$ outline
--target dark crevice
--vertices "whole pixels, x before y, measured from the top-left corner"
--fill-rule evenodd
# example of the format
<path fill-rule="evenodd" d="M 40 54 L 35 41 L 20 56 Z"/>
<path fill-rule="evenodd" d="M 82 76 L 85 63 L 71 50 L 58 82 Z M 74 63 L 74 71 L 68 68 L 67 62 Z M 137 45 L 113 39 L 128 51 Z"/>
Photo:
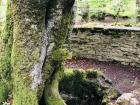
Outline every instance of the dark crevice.
<path fill-rule="evenodd" d="M 47 28 L 48 20 L 52 18 L 53 16 L 53 12 L 55 11 L 52 11 L 52 8 L 54 8 L 54 10 L 55 10 L 57 2 L 57 0 L 48 0 L 46 6 L 46 10 L 45 23 L 46 28 Z"/>
<path fill-rule="evenodd" d="M 43 95 L 40 100 L 39 103 L 39 105 L 46 105 L 45 102 L 44 95 Z"/>

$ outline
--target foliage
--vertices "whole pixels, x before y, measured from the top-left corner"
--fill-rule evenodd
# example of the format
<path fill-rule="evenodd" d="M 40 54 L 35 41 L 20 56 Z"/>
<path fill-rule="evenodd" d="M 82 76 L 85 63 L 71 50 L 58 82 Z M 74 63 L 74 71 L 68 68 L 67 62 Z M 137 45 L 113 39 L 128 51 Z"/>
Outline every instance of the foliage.
<path fill-rule="evenodd" d="M 2 105 L 10 105 L 10 103 L 4 102 L 3 101 Z"/>
<path fill-rule="evenodd" d="M 135 0 L 89 0 L 89 2 L 91 14 L 97 14 L 99 10 L 100 11 L 104 12 L 108 14 L 108 13 L 113 15 L 117 15 L 116 14 L 118 10 L 118 8 L 120 8 L 120 12 L 119 16 L 120 16 L 134 17 L 135 16 L 135 12 L 136 6 Z"/>

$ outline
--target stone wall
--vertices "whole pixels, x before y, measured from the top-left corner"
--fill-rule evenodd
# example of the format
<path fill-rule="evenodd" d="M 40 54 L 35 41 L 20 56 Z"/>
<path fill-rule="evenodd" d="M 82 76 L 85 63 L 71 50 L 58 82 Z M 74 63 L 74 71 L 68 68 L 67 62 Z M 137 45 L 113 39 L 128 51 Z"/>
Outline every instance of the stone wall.
<path fill-rule="evenodd" d="M 131 65 L 135 66 L 140 67 L 140 32 L 139 28 L 91 28 L 76 28 L 73 30 L 73 34 L 70 37 L 70 46 L 74 56 L 88 58 L 95 59 L 101 61 L 114 61 L 119 62 L 126 65 Z"/>

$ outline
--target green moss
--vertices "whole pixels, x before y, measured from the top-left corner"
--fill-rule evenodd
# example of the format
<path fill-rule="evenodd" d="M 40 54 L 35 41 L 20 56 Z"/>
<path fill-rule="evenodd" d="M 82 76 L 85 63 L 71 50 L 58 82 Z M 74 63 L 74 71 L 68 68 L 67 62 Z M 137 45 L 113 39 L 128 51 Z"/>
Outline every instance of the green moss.
<path fill-rule="evenodd" d="M 0 44 L 1 42 L 0 48 L 1 46 L 0 55 L 0 75 L 1 73 L 0 78 L 0 83 L 2 87 L 0 89 L 0 101 L 5 101 L 9 92 L 11 85 L 11 74 L 10 76 L 11 70 L 11 48 L 12 44 L 13 30 L 13 23 L 11 13 L 11 0 L 8 0 L 7 7 L 6 16 L 6 20 L 4 29 L 0 37 L 1 37 Z"/>
<path fill-rule="evenodd" d="M 108 89 L 110 88 L 106 89 L 103 91 L 104 96 L 103 97 L 102 103 L 105 104 L 109 103 L 111 100 L 111 99 L 115 99 L 116 98 L 120 95 L 119 92 L 112 88 Z"/>
<path fill-rule="evenodd" d="M 52 53 L 51 58 L 48 60 L 50 61 L 49 64 L 49 69 L 51 69 L 46 71 L 54 71 L 49 73 L 52 73 L 51 77 L 48 79 L 51 81 L 46 84 L 45 95 L 46 103 L 49 105 L 65 105 L 65 103 L 61 96 L 60 97 L 59 91 L 59 87 L 58 89 L 59 83 L 59 82 L 62 78 L 64 74 L 64 66 L 63 64 L 66 59 L 69 58 L 70 55 L 68 50 L 67 49 L 57 48 L 59 49 L 55 49 Z"/>
<path fill-rule="evenodd" d="M 2 41 L 1 39 L 2 43 L 1 41 L 2 45 L 1 47 L 2 49 L 0 53 L 1 54 L 0 57 L 1 57 L 0 60 L 1 60 L 0 67 L 0 71 L 4 71 L 2 70 L 6 71 L 3 73 L 5 73 L 4 78 L 6 75 L 6 77 L 10 75 L 6 74 L 8 72 L 10 72 L 10 62 L 11 58 L 10 60 L 11 54 L 12 39 L 13 33 L 13 22 L 11 16 L 11 10 L 10 12 L 11 8 L 11 2 L 12 1 L 8 0 L 8 3 L 6 17 L 6 22 L 4 30 L 1 37 Z"/>
<path fill-rule="evenodd" d="M 58 89 L 59 83 L 59 81 L 62 79 L 64 70 L 63 60 L 59 54 L 54 54 L 58 56 L 54 57 L 53 58 L 51 64 L 51 65 L 53 68 L 54 69 L 51 78 L 50 76 L 50 81 L 48 81 L 48 83 L 46 85 L 45 93 L 45 97 L 47 105 L 57 105 L 55 104 L 60 105 L 65 105 L 65 103 L 61 96 L 60 97 L 59 91 L 59 87 Z"/>
<path fill-rule="evenodd" d="M 54 80 L 52 80 L 52 82 L 48 84 L 47 88 L 45 92 L 45 96 L 47 100 L 46 101 L 47 104 L 50 105 L 65 105 L 65 103 L 61 96 L 60 96 L 58 88 L 59 81 L 56 79 Z"/>
<path fill-rule="evenodd" d="M 97 69 L 98 70 L 87 71 L 87 78 L 96 78 L 104 76 L 104 74 L 101 70 Z"/>
<path fill-rule="evenodd" d="M 64 73 L 67 77 L 70 76 L 72 76 L 74 73 L 75 72 L 71 69 L 69 69 L 65 68 Z"/>
<path fill-rule="evenodd" d="M 71 27 L 70 21 L 71 23 L 71 16 L 70 12 L 72 5 L 69 7 L 68 3 L 69 5 L 70 3 L 75 0 L 68 0 L 61 2 L 63 1 L 55 1 L 55 3 L 54 4 L 54 0 L 51 0 L 50 3 L 49 8 L 52 9 L 48 17 L 53 19 L 55 16 L 54 22 L 55 20 L 55 25 L 51 30 L 53 31 L 50 34 L 55 45 L 51 55 L 48 57 L 47 62 L 45 65 L 46 72 L 49 74 L 47 76 L 49 77 L 46 84 L 45 93 L 45 98 L 47 105 L 65 105 L 65 103 L 61 97 L 59 93 L 59 89 L 58 88 L 59 82 L 62 78 L 64 73 L 64 61 L 69 58 L 71 57 L 71 55 L 68 50 L 64 49 L 64 44 L 65 40 L 68 36 L 70 25 Z M 60 9 L 56 8 L 56 6 L 59 7 L 63 8 L 65 9 Z M 62 15 L 58 15 L 57 13 L 62 13 Z M 53 14 L 52 13 L 53 9 L 54 10 L 56 9 Z M 49 68 L 46 66 L 47 64 L 49 67 Z M 53 15 L 53 18 L 50 16 Z M 68 9 L 67 9 L 68 7 L 70 8 Z M 66 7 L 64 6 L 67 6 L 67 8 Z"/>
<path fill-rule="evenodd" d="M 3 83 L 1 81 L 0 86 L 0 103 L 4 102 L 7 97 L 8 93 L 7 90 L 7 86 Z"/>
<path fill-rule="evenodd" d="M 101 104 L 105 105 L 113 99 L 118 97 L 119 96 L 119 92 L 113 87 L 108 83 L 107 84 L 105 77 L 104 79 L 104 74 L 100 71 L 102 70 L 92 70 L 84 72 L 79 70 L 78 71 L 70 69 L 66 69 L 64 76 L 64 77 L 60 83 L 60 89 L 63 93 L 67 95 L 71 94 L 74 97 L 78 97 L 76 98 L 66 100 L 68 105 L 72 105 L 74 104 L 69 104 L 71 101 L 77 103 L 76 105 L 85 105 L 89 104 L 94 105 L 101 105 Z M 107 85 L 109 87 L 104 87 Z"/>
<path fill-rule="evenodd" d="M 46 0 L 44 0 L 40 2 L 37 0 L 28 1 L 30 0 L 22 1 L 22 2 L 18 0 L 12 0 L 13 5 L 13 15 L 12 15 L 14 19 L 14 29 L 13 42 L 11 60 L 12 71 L 13 85 L 13 105 L 38 105 L 39 100 L 43 93 L 42 89 L 40 88 L 44 86 L 44 78 L 42 78 L 42 83 L 41 81 L 38 87 L 38 85 L 33 88 L 32 89 L 32 85 L 34 81 L 34 79 L 32 75 L 32 71 L 34 71 L 34 67 L 38 62 L 40 58 L 40 56 L 43 56 L 40 53 L 43 43 L 42 40 L 44 38 L 45 28 L 45 12 Z"/>
<path fill-rule="evenodd" d="M 68 100 L 67 99 L 68 103 L 71 101 L 72 101 L 78 104 L 75 105 L 86 105 L 90 103 L 97 105 L 99 105 L 100 101 L 101 98 L 102 100 L 102 92 L 98 83 L 95 79 L 95 81 L 91 81 L 85 78 L 87 78 L 87 73 L 85 72 L 80 71 L 76 71 L 69 69 L 68 68 L 65 72 L 65 73 L 64 77 L 60 83 L 60 90 L 66 94 L 72 94 L 73 97 L 78 97 L 78 100 L 77 98 L 75 99 Z M 92 100 L 92 102 L 87 101 L 89 100 Z M 67 104 L 69 105 L 73 105 L 74 104 Z M 96 102 L 93 102 L 94 101 Z"/>
<path fill-rule="evenodd" d="M 80 94 L 83 94 L 79 91 L 81 91 L 80 88 L 81 90 L 80 83 L 81 85 L 86 78 L 86 73 L 78 71 L 74 71 L 71 69 L 66 69 L 64 73 L 65 73 L 63 78 L 60 84 L 60 89 L 66 90 L 67 93 Z M 80 96 L 82 97 L 83 95 Z M 78 87 L 78 91 L 77 89 Z"/>
<path fill-rule="evenodd" d="M 59 48 L 59 49 L 53 51 L 52 54 L 52 59 L 56 61 L 63 61 L 69 58 L 71 58 L 71 53 L 66 49 Z"/>
<path fill-rule="evenodd" d="M 14 87 L 16 86 L 16 88 L 14 88 L 13 95 L 14 99 L 13 101 L 13 105 L 38 105 L 38 103 L 37 90 L 35 91 L 32 90 L 29 85 L 30 85 L 28 81 L 31 81 L 27 79 L 25 80 L 24 78 L 24 83 L 22 79 L 19 79 L 18 77 L 15 79 L 16 83 L 19 83 L 16 85 L 14 83 Z"/>

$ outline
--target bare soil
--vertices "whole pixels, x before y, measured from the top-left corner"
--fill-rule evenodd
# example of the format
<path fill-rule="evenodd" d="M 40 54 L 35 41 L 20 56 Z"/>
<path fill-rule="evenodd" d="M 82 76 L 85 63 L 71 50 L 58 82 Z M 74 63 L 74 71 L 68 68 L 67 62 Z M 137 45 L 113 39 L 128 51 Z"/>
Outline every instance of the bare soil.
<path fill-rule="evenodd" d="M 105 76 L 111 80 L 113 84 L 119 91 L 123 93 L 128 92 L 130 92 L 138 88 L 140 88 L 140 68 L 133 67 L 129 66 L 122 65 L 118 63 L 114 62 L 101 62 L 94 60 L 90 59 L 86 59 L 82 58 L 83 59 L 72 59 L 66 62 L 65 66 L 68 68 L 79 69 L 89 70 L 90 69 L 98 69 L 102 70 L 105 74 Z"/>

